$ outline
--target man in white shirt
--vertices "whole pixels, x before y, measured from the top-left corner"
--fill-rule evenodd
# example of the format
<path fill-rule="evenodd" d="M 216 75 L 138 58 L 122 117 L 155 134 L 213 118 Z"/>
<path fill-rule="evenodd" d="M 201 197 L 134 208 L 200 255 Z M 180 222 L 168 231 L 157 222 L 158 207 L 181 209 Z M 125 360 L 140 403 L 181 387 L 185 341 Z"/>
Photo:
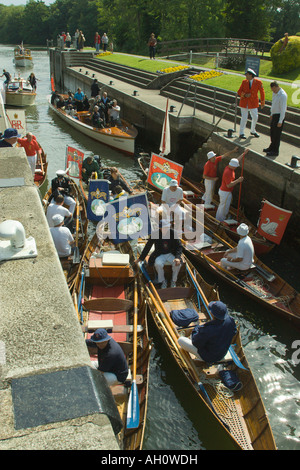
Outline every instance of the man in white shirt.
<path fill-rule="evenodd" d="M 183 200 L 183 190 L 178 185 L 177 180 L 173 179 L 167 187 L 163 189 L 161 200 L 162 206 L 162 210 L 165 218 L 170 218 L 170 211 L 174 213 L 174 217 L 176 214 L 180 220 L 184 220 L 184 210 L 180 205 Z M 164 207 L 164 205 L 169 207 Z"/>
<path fill-rule="evenodd" d="M 243 223 L 238 226 L 237 231 L 240 237 L 240 239 L 236 247 L 226 251 L 225 257 L 221 259 L 221 265 L 223 268 L 230 269 L 235 268 L 244 271 L 249 269 L 252 265 L 254 261 L 254 249 L 252 241 L 250 237 L 248 236 L 249 230 L 248 226 Z"/>
<path fill-rule="evenodd" d="M 55 246 L 59 257 L 61 258 L 70 256 L 71 252 L 71 247 L 75 242 L 73 237 L 70 231 L 67 227 L 63 227 L 64 222 L 64 218 L 61 214 L 57 214 L 52 217 L 52 219 L 54 226 L 49 228 L 53 239 L 53 241 Z"/>
<path fill-rule="evenodd" d="M 271 112 L 271 119 L 270 132 L 271 142 L 268 148 L 262 150 L 267 153 L 265 154 L 270 157 L 274 157 L 278 156 L 281 136 L 282 131 L 287 107 L 287 95 L 285 91 L 280 87 L 276 81 L 271 82 L 270 86 L 273 93 L 272 99 Z"/>
<path fill-rule="evenodd" d="M 119 118 L 120 111 L 120 107 L 117 103 L 117 100 L 114 99 L 112 103 L 112 107 L 108 110 L 110 119 L 110 122 L 112 126 L 121 125 L 120 116 Z"/>
<path fill-rule="evenodd" d="M 59 194 L 55 198 L 53 203 L 50 203 L 50 204 L 47 209 L 46 217 L 48 222 L 49 227 L 54 227 L 54 224 L 52 218 L 54 215 L 58 214 L 63 216 L 65 224 L 68 225 L 72 219 L 72 214 L 67 208 L 63 206 L 64 202 L 64 196 Z"/>

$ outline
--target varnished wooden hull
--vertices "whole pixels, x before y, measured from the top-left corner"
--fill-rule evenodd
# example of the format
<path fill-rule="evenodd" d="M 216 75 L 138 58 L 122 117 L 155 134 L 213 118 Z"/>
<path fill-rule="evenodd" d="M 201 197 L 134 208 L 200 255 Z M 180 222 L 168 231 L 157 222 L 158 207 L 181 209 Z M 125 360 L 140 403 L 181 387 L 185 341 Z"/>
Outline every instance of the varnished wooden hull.
<path fill-rule="evenodd" d="M 237 242 L 240 238 L 236 232 L 237 224 L 232 226 L 228 225 L 224 222 L 221 223 L 215 219 L 216 212 L 218 205 L 218 200 L 214 198 L 213 203 L 216 209 L 205 209 L 204 216 L 206 225 L 215 232 L 225 232 L 233 241 Z M 239 223 L 246 223 L 250 230 L 249 237 L 250 235 L 255 249 L 255 252 L 258 257 L 269 252 L 274 248 L 274 244 L 257 233 L 257 229 L 244 215 L 240 210 L 239 215 Z M 186 198 L 186 203 L 201 204 L 203 195 L 205 191 L 204 185 L 201 183 L 196 183 L 189 180 L 188 178 L 182 177 L 181 180 L 180 185 L 184 191 L 192 191 L 195 195 Z M 139 157 L 139 164 L 146 178 L 147 175 L 147 169 L 150 161 L 145 157 Z M 235 220 L 237 220 L 237 211 L 232 207 L 230 207 L 229 217 L 231 217 Z M 155 186 L 151 188 L 160 191 Z"/>
<path fill-rule="evenodd" d="M 71 195 L 79 202 L 80 212 L 80 218 L 78 240 L 78 244 L 80 256 L 82 256 L 85 250 L 87 244 L 88 238 L 88 222 L 85 203 L 80 190 L 76 183 L 73 180 L 72 185 L 73 190 Z M 73 256 L 70 256 L 70 258 L 62 258 L 61 262 L 70 291 L 72 291 L 74 284 L 79 268 L 79 264 L 73 262 Z M 46 213 L 47 210 L 47 204 L 52 192 L 51 187 L 43 198 L 43 204 Z M 75 218 L 75 212 L 74 215 Z"/>
<path fill-rule="evenodd" d="M 276 450 L 276 445 L 266 411 L 254 378 L 244 353 L 239 331 L 232 342 L 234 349 L 241 363 L 247 370 L 238 367 L 232 363 L 228 367 L 236 372 L 243 385 L 241 390 L 230 395 L 216 387 L 216 379 L 220 383 L 215 365 L 211 366 L 199 361 L 189 353 L 182 350 L 177 342 L 179 335 L 189 336 L 193 328 L 178 329 L 169 317 L 169 312 L 174 309 L 193 308 L 198 312 L 200 321 L 205 321 L 209 320 L 207 311 L 203 304 L 199 310 L 197 291 L 193 282 L 183 267 L 179 275 L 177 287 L 158 290 L 148 285 L 148 303 L 152 318 L 161 336 L 183 375 L 195 393 L 194 411 L 202 416 L 205 422 L 208 418 L 214 425 L 215 439 L 225 442 L 222 437 L 226 436 L 228 448 L 233 448 L 243 450 Z M 193 272 L 201 292 L 208 302 L 219 299 L 219 295 L 215 288 L 205 282 L 199 274 L 195 272 L 192 264 L 186 259 L 186 263 Z M 143 279 L 147 286 L 147 280 Z M 164 308 L 167 315 L 164 315 Z M 198 387 L 201 382 L 201 389 Z"/>
<path fill-rule="evenodd" d="M 100 129 L 95 128 L 85 122 L 86 117 L 91 116 L 86 112 L 79 112 L 78 115 L 79 119 L 74 118 L 65 113 L 64 109 L 57 108 L 51 104 L 49 99 L 49 106 L 52 111 L 76 130 L 93 139 L 103 144 L 120 151 L 125 154 L 134 155 L 135 149 L 135 141 L 137 134 L 136 128 L 127 122 L 122 120 L 122 127 L 115 127 Z"/>
<path fill-rule="evenodd" d="M 137 380 L 139 407 L 139 420 L 138 427 L 131 429 L 127 429 L 126 425 L 130 388 L 124 391 L 117 388 L 120 386 L 112 386 L 111 390 L 119 411 L 123 424 L 123 428 L 118 437 L 120 448 L 126 450 L 141 450 L 143 445 L 148 403 L 148 388 L 149 366 L 151 347 L 151 343 L 148 336 L 148 330 L 146 312 L 146 304 L 144 293 L 138 284 L 139 297 L 138 324 L 142 327 L 142 331 L 138 333 L 137 366 L 136 373 L 140 380 Z M 90 299 L 93 294 L 93 288 L 99 286 L 102 288 L 103 296 L 106 297 L 105 292 L 109 292 L 108 295 L 113 297 L 111 288 L 109 286 L 119 287 L 124 294 L 124 298 L 129 300 L 133 298 L 134 274 L 131 268 L 128 277 L 114 278 L 106 277 L 102 272 L 98 274 L 97 269 L 93 270 L 89 269 L 86 274 L 85 282 L 86 288 L 83 296 L 85 300 Z M 80 294 L 81 278 L 80 273 L 83 267 L 93 266 L 92 255 L 102 250 L 119 249 L 122 251 L 122 245 L 113 245 L 108 242 L 100 245 L 96 234 L 95 234 L 86 249 L 81 262 L 81 266 L 75 281 L 73 292 L 73 297 L 74 303 L 77 309 Z M 129 368 L 132 369 L 132 351 L 133 343 L 132 332 L 126 334 L 126 339 L 118 341 L 126 355 Z M 79 319 L 82 325 L 86 327 L 90 319 L 94 320 L 98 317 L 102 320 L 101 312 L 83 312 L 83 317 L 79 315 Z M 128 310 L 127 317 L 127 325 L 133 325 L 133 312 Z M 106 312 L 105 318 L 115 321 L 115 314 L 110 315 Z M 114 333 L 108 333 L 114 337 Z"/>

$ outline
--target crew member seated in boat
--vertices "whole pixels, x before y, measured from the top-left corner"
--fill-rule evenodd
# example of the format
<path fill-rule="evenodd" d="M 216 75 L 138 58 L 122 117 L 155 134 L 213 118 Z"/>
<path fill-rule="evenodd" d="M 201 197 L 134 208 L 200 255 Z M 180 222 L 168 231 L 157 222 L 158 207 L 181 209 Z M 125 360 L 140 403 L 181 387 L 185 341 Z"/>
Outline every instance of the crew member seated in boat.
<path fill-rule="evenodd" d="M 83 106 L 84 94 L 81 89 L 82 88 L 78 88 L 76 93 L 74 95 L 74 100 L 77 111 L 81 111 L 83 110 Z"/>
<path fill-rule="evenodd" d="M 114 193 L 112 193 L 113 197 L 113 200 L 116 200 L 122 197 L 127 195 L 126 191 L 124 191 L 122 187 L 118 185 L 117 185 L 114 190 Z"/>
<path fill-rule="evenodd" d="M 205 188 L 205 192 L 202 198 L 206 206 L 211 205 L 214 195 L 214 190 L 215 184 L 218 179 L 217 172 L 218 165 L 221 160 L 234 153 L 238 151 L 238 147 L 235 147 L 234 149 L 218 157 L 213 151 L 207 152 L 207 157 L 208 161 L 204 164 L 203 176 Z"/>
<path fill-rule="evenodd" d="M 46 216 L 48 223 L 49 227 L 53 227 L 54 225 L 52 218 L 53 216 L 58 214 L 63 216 L 65 225 L 69 225 L 72 219 L 72 214 L 67 208 L 63 206 L 64 202 L 64 197 L 62 194 L 59 194 L 54 198 L 54 202 L 51 202 L 47 208 Z"/>
<path fill-rule="evenodd" d="M 96 346 L 97 348 L 98 361 L 97 365 L 93 364 L 97 369 L 101 371 L 110 386 L 125 382 L 128 375 L 128 367 L 125 355 L 120 345 L 109 335 L 105 329 L 100 328 L 95 331 L 91 338 L 86 340 L 87 347 L 91 350 Z"/>
<path fill-rule="evenodd" d="M 86 94 L 84 95 L 83 104 L 83 111 L 88 111 L 90 106 L 89 100 Z"/>
<path fill-rule="evenodd" d="M 0 146 L 1 148 L 6 147 L 11 148 L 9 147 L 13 147 L 19 137 L 21 137 L 20 133 L 19 135 L 17 129 L 11 128 L 7 128 L 9 129 L 5 129 L 5 130 L 0 141 Z"/>
<path fill-rule="evenodd" d="M 50 101 L 52 105 L 56 106 L 57 102 L 59 101 L 60 97 L 59 93 L 55 90 L 56 91 L 53 91 L 51 95 L 51 99 Z"/>
<path fill-rule="evenodd" d="M 182 188 L 178 186 L 177 180 L 173 179 L 167 187 L 163 189 L 161 200 L 161 206 L 158 210 L 163 216 L 169 220 L 173 220 L 176 216 L 177 217 L 183 220 L 185 215 L 183 208 L 179 205 L 183 202 L 183 192 Z"/>
<path fill-rule="evenodd" d="M 101 117 L 100 111 L 98 106 L 96 105 L 94 108 L 92 116 L 92 123 L 93 127 L 100 128 L 104 128 L 104 121 Z"/>
<path fill-rule="evenodd" d="M 248 153 L 249 149 L 248 149 L 237 158 L 232 158 L 229 163 L 225 168 L 222 176 L 222 180 L 221 185 L 218 192 L 220 200 L 218 208 L 216 215 L 216 219 L 221 222 L 225 220 L 230 209 L 232 198 L 232 193 L 236 185 L 244 181 L 243 175 L 236 179 L 235 176 L 235 170 L 239 167 L 241 159 Z"/>
<path fill-rule="evenodd" d="M 55 247 L 60 258 L 64 258 L 70 256 L 72 252 L 72 246 L 76 243 L 68 227 L 63 227 L 64 223 L 64 218 L 61 214 L 56 214 L 52 216 L 53 227 L 50 227 L 50 232 L 52 236 Z"/>
<path fill-rule="evenodd" d="M 30 132 L 28 132 L 25 138 L 18 138 L 18 144 L 25 149 L 29 165 L 31 169 L 33 175 L 35 174 L 35 170 L 38 157 L 41 159 L 41 149 L 37 141 L 35 136 Z"/>
<path fill-rule="evenodd" d="M 98 163 L 96 158 L 93 156 L 89 156 L 84 159 L 82 166 L 82 179 L 87 185 L 89 182 L 90 178 L 96 174 L 97 172 L 97 177 L 99 180 L 100 172 L 100 167 Z"/>
<path fill-rule="evenodd" d="M 178 337 L 178 343 L 181 348 L 196 356 L 200 360 L 212 364 L 218 362 L 224 358 L 231 344 L 233 338 L 237 331 L 236 325 L 234 320 L 228 313 L 227 307 L 222 301 L 215 301 L 209 303 L 208 307 L 213 317 L 213 319 L 194 328 L 191 334 L 190 338 L 182 336 Z"/>
<path fill-rule="evenodd" d="M 162 289 L 167 288 L 167 282 L 165 278 L 164 267 L 167 263 L 172 266 L 172 274 L 171 287 L 176 287 L 176 283 L 181 266 L 182 244 L 180 239 L 176 237 L 176 235 L 170 224 L 165 218 L 160 221 L 158 231 L 154 231 L 151 235 L 140 256 L 136 261 L 136 263 L 144 261 L 154 244 L 154 250 L 151 254 L 148 262 L 149 266 L 154 265 L 157 275 L 157 283 L 160 284 Z"/>
<path fill-rule="evenodd" d="M 243 223 L 237 227 L 237 232 L 240 237 L 240 239 L 236 247 L 226 250 L 225 257 L 221 259 L 221 265 L 223 268 L 230 269 L 234 268 L 243 271 L 250 269 L 254 261 L 254 247 L 251 239 L 248 235 L 249 231 L 249 227 Z"/>
<path fill-rule="evenodd" d="M 117 168 L 116 167 L 112 167 L 114 168 L 111 168 L 111 176 L 110 174 L 107 178 L 110 183 L 110 191 L 114 194 L 116 186 L 121 186 L 127 193 L 132 194 L 132 191 L 123 180 L 120 176 Z"/>
<path fill-rule="evenodd" d="M 111 107 L 109 107 L 108 112 L 110 125 L 113 127 L 122 125 L 120 118 L 120 107 L 117 103 L 117 101 L 115 98 L 112 102 Z"/>
<path fill-rule="evenodd" d="M 63 194 L 65 204 L 69 206 L 69 210 L 73 216 L 76 205 L 75 201 L 70 195 L 72 190 L 71 187 L 71 181 L 65 174 L 65 170 L 57 170 L 56 174 L 56 178 L 52 179 L 51 183 L 52 193 L 49 199 L 49 203 L 51 202 L 52 198 L 59 194 Z"/>

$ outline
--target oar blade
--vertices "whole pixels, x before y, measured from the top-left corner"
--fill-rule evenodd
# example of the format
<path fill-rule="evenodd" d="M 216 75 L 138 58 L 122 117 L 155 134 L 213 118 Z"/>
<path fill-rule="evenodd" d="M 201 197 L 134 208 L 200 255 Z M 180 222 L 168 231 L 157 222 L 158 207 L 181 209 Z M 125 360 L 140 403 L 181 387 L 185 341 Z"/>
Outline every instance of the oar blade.
<path fill-rule="evenodd" d="M 139 407 L 139 401 L 137 385 L 135 380 L 133 380 L 132 384 L 128 403 L 127 416 L 127 423 L 126 425 L 128 429 L 133 429 L 138 427 L 139 425 L 139 416 L 140 412 Z"/>
<path fill-rule="evenodd" d="M 76 245 L 73 255 L 73 264 L 79 264 L 80 262 L 80 254 L 79 249 Z"/>

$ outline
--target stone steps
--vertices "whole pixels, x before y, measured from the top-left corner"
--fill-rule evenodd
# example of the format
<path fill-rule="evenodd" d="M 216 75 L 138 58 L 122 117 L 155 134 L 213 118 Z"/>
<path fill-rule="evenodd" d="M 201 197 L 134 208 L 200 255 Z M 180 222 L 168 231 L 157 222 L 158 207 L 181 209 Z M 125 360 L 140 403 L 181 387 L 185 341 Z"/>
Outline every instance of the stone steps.
<path fill-rule="evenodd" d="M 111 77 L 125 82 L 141 88 L 147 88 L 150 84 L 157 76 L 157 74 L 143 71 L 139 69 L 133 68 L 112 63 L 107 61 L 103 61 L 98 59 L 89 59 L 85 64 L 85 66 L 94 71 L 107 75 Z"/>
<path fill-rule="evenodd" d="M 236 93 L 220 89 L 214 89 L 214 87 L 198 83 L 195 85 L 192 83 L 189 90 L 190 80 L 180 80 L 175 80 L 161 89 L 161 94 L 174 100 L 182 103 L 185 97 L 185 104 L 193 107 L 195 102 L 195 107 L 209 114 L 213 114 L 213 110 L 215 105 L 215 116 L 219 118 L 222 116 L 229 104 L 233 106 L 229 108 L 224 119 L 231 122 L 235 122 L 235 101 Z M 284 130 L 281 140 L 296 146 L 300 146 L 299 126 L 300 124 L 300 111 L 296 108 L 288 108 L 285 119 Z M 269 135 L 270 117 L 269 119 L 271 102 L 266 102 L 264 109 L 259 111 L 259 120 L 257 124 L 257 131 Z M 240 120 L 240 112 L 238 112 L 236 121 L 239 126 Z M 196 97 L 195 94 L 195 86 L 196 88 Z"/>

